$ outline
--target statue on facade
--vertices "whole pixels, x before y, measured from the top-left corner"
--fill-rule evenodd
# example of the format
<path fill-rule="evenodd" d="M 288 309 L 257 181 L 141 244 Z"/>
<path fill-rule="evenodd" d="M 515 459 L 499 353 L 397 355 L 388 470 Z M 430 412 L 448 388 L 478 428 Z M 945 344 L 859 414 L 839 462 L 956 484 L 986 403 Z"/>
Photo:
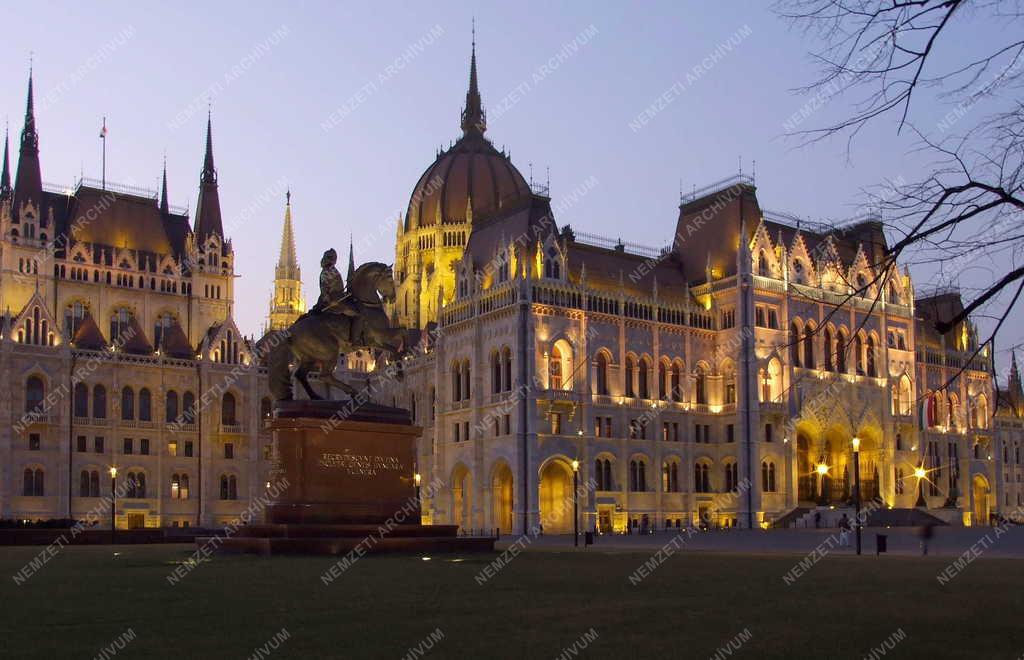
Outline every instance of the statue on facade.
<path fill-rule="evenodd" d="M 322 260 L 321 293 L 316 305 L 296 321 L 278 338 L 273 338 L 268 358 L 269 386 L 272 394 L 277 401 L 293 400 L 292 377 L 296 379 L 312 400 L 323 399 L 309 384 L 307 374 L 316 369 L 324 382 L 340 389 L 352 398 L 357 394 L 356 390 L 333 375 L 339 355 L 362 347 L 381 350 L 397 361 L 404 349 L 405 329 L 391 327 L 384 306 L 384 302 L 394 302 L 395 285 L 391 266 L 377 262 L 369 262 L 356 269 L 346 287 L 335 265 L 338 257 L 334 249 L 324 252 Z"/>

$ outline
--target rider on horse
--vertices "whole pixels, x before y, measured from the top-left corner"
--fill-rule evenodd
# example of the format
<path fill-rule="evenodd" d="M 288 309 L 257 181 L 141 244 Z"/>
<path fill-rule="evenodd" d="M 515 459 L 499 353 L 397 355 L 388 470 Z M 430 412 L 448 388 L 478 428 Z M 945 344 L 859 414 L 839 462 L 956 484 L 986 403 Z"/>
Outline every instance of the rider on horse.
<path fill-rule="evenodd" d="M 321 260 L 322 271 L 320 277 L 320 286 L 321 292 L 317 302 L 307 313 L 311 314 L 328 313 L 343 314 L 347 316 L 356 316 L 357 312 L 354 306 L 354 301 L 344 285 L 343 278 L 336 267 L 337 255 L 335 249 L 329 249 L 324 254 Z"/>

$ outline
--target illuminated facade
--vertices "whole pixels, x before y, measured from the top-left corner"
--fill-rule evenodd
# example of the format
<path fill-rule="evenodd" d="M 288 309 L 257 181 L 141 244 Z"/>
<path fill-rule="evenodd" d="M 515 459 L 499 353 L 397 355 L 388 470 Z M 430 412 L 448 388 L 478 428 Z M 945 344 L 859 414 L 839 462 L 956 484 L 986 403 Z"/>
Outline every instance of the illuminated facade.
<path fill-rule="evenodd" d="M 209 122 L 194 224 L 185 210 L 169 206 L 165 171 L 162 193 L 85 179 L 69 189 L 42 184 L 31 80 L 16 176 L 12 186 L 6 144 L 0 187 L 0 305 L 3 311 L 0 368 L 7 386 L 0 395 L 0 519 L 85 518 L 90 511 L 106 510 L 101 498 L 111 493 L 110 467 L 117 467 L 118 527 L 212 525 L 234 519 L 265 486 L 272 438 L 261 430 L 260 418 L 269 412 L 265 377 L 253 363 L 253 348 L 234 324 L 234 251 L 223 231 Z"/>
<path fill-rule="evenodd" d="M 409 407 L 424 431 L 417 458 L 423 479 L 446 484 L 424 506 L 429 520 L 475 529 L 572 531 L 572 463 L 579 462 L 579 483 L 592 485 L 580 499 L 580 529 L 616 530 L 705 524 L 726 526 L 811 525 L 816 512 L 829 520 L 852 510 L 852 439 L 859 438 L 863 500 L 879 496 L 893 516 L 919 508 L 952 524 L 987 524 L 993 515 L 1013 515 L 1021 502 L 1020 407 L 998 409 L 989 347 L 976 347 L 976 330 L 968 320 L 939 336 L 933 322 L 960 309 L 957 294 L 915 295 L 909 272 L 892 267 L 878 272 L 886 246 L 880 222 L 867 220 L 834 227 L 811 225 L 761 209 L 753 179 L 740 175 L 682 198 L 672 242 L 658 250 L 585 236 L 554 222 L 548 190 L 533 187 L 487 139 L 474 51 L 459 141 L 439 154 L 417 183 L 397 236 L 395 266 L 398 288 L 394 315 L 408 326 L 424 330 L 423 352 L 407 360 L 403 381 L 388 384 L 395 403 Z M 928 473 L 920 488 L 914 471 L 922 466 Z"/>

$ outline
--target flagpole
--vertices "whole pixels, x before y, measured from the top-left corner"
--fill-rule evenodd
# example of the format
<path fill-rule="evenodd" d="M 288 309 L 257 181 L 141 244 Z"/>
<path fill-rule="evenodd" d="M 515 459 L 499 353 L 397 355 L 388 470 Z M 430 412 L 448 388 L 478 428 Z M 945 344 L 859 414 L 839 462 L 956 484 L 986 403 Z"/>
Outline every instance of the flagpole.
<path fill-rule="evenodd" d="M 105 165 L 106 157 L 105 159 L 106 136 L 105 115 L 103 118 L 103 124 L 100 136 L 102 140 L 102 172 L 101 187 L 105 192 Z"/>

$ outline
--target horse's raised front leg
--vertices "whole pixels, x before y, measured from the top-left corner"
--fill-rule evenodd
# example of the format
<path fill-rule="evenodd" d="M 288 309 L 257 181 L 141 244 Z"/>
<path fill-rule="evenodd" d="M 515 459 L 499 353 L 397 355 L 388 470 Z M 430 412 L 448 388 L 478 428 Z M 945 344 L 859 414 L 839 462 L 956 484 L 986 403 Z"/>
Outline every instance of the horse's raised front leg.
<path fill-rule="evenodd" d="M 310 362 L 302 362 L 295 371 L 294 376 L 306 392 L 310 399 L 311 400 L 322 400 L 321 396 L 315 392 L 308 380 L 307 375 L 312 365 Z"/>

